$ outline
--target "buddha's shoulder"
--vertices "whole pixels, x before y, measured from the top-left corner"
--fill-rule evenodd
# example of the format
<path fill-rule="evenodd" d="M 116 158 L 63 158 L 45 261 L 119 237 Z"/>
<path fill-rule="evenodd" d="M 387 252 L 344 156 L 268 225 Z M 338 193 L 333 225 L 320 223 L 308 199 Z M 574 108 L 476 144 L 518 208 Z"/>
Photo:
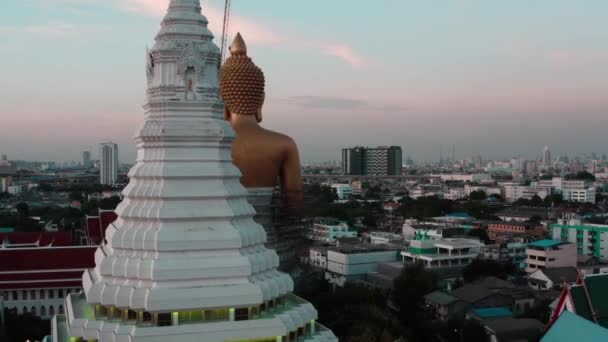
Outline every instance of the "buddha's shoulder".
<path fill-rule="evenodd" d="M 281 143 L 287 145 L 291 147 L 295 147 L 296 145 L 295 141 L 290 137 L 288 135 L 273 131 L 272 130 L 264 129 L 265 133 L 268 137 L 271 140 L 275 143 Z"/>

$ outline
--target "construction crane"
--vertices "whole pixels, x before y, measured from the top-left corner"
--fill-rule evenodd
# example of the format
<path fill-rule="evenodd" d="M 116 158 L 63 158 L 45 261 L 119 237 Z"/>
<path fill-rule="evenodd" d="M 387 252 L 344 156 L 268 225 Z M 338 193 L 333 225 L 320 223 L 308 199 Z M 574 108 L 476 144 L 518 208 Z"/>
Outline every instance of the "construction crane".
<path fill-rule="evenodd" d="M 221 45 L 221 59 L 220 63 L 223 63 L 226 54 L 228 35 L 230 16 L 231 5 L 231 1 L 229 0 L 225 0 L 225 6 L 224 17 L 222 34 Z"/>

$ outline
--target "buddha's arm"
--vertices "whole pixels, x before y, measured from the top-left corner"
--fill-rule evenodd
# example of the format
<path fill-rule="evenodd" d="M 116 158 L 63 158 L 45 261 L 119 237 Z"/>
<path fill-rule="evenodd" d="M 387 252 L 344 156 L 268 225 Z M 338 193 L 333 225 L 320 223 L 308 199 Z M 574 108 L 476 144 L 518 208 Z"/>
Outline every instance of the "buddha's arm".
<path fill-rule="evenodd" d="M 281 190 L 286 197 L 289 214 L 294 215 L 298 215 L 301 213 L 302 205 L 302 189 L 301 168 L 298 149 L 296 143 L 292 141 L 286 149 L 286 154 L 285 159 L 281 167 L 281 176 L 280 174 Z"/>

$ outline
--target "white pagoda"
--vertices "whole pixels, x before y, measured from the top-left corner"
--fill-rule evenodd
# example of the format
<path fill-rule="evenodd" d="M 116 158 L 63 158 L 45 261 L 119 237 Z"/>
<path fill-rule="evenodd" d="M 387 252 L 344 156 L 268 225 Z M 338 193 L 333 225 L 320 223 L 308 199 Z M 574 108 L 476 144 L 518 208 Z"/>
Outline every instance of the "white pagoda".
<path fill-rule="evenodd" d="M 223 105 L 219 95 L 218 76 L 220 53 L 207 26 L 208 21 L 201 13 L 200 0 L 171 0 L 153 48 L 147 53 L 147 97 L 144 122 L 136 134 L 137 160 L 129 174 L 130 182 L 123 192 L 124 200 L 116 210 L 118 218 L 106 231 L 105 241 L 95 254 L 96 267 L 83 274 L 84 293 L 67 296 L 65 313 L 52 319 L 52 341 L 149 342 L 284 341 L 338 341 L 331 332 L 316 322 L 317 313 L 311 304 L 291 294 L 293 282 L 289 276 L 277 271 L 279 260 L 275 251 L 265 248 L 266 236 L 264 229 L 253 221 L 254 210 L 247 200 L 247 190 L 239 183 L 240 171 L 231 163 L 231 143 L 235 135 L 229 124 L 223 120 Z"/>

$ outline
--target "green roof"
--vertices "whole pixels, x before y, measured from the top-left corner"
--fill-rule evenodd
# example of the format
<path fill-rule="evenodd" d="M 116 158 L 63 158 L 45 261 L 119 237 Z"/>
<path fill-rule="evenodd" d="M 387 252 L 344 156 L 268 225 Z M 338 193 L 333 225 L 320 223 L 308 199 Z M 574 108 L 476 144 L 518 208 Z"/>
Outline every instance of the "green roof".
<path fill-rule="evenodd" d="M 592 275 L 585 277 L 585 284 L 587 288 L 591 302 L 599 324 L 608 329 L 608 274 L 601 274 L 599 275 Z M 585 293 L 583 286 L 574 286 L 569 290 L 574 304 L 576 313 L 587 320 L 594 321 L 592 313 L 589 306 L 589 302 Z"/>
<path fill-rule="evenodd" d="M 568 342 L 575 341 L 579 342 L 604 341 L 608 341 L 608 329 L 607 329 L 596 324 L 569 311 L 565 310 L 547 332 L 540 342 Z"/>
<path fill-rule="evenodd" d="M 434 303 L 442 305 L 446 305 L 459 300 L 459 299 L 444 292 L 440 291 L 435 291 L 430 293 L 425 296 L 425 299 Z"/>
<path fill-rule="evenodd" d="M 563 242 L 559 240 L 555 240 L 543 239 L 544 240 L 539 240 L 528 244 L 528 246 L 535 247 L 546 248 L 553 247 L 559 245 L 561 245 Z"/>
<path fill-rule="evenodd" d="M 473 309 L 473 313 L 477 316 L 483 319 L 489 318 L 506 317 L 512 317 L 513 315 L 512 311 L 509 309 L 505 307 L 492 307 L 490 308 L 483 308 Z"/>

